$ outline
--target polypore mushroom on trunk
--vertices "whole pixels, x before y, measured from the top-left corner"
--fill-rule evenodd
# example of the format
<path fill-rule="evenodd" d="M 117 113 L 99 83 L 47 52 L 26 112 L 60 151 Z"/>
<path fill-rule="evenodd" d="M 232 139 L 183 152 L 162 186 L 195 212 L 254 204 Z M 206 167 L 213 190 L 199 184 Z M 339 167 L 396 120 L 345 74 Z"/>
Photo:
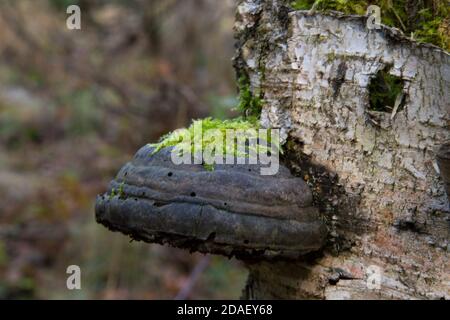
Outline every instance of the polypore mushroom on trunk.
<path fill-rule="evenodd" d="M 138 151 L 133 160 L 125 165 L 111 183 L 107 193 L 97 198 L 96 207 L 96 220 L 113 231 L 119 231 L 135 239 L 154 243 L 167 244 L 177 247 L 205 253 L 221 254 L 241 258 L 296 258 L 319 249 L 324 245 L 326 237 L 326 228 L 319 216 L 317 209 L 312 206 L 312 194 L 307 185 L 302 179 L 292 176 L 287 168 L 281 165 L 277 174 L 272 176 L 260 176 L 260 165 L 215 165 L 214 170 L 207 170 L 203 165 L 189 164 L 174 165 L 170 156 L 172 148 L 168 147 L 156 152 L 153 146 L 145 146 Z"/>

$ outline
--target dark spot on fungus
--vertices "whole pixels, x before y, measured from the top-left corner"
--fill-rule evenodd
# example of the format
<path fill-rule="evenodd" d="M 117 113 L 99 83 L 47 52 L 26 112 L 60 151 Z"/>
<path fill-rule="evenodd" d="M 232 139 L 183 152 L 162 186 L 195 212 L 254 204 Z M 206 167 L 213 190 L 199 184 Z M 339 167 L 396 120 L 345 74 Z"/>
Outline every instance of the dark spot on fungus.
<path fill-rule="evenodd" d="M 156 201 L 152 204 L 156 207 L 161 207 L 165 205 L 165 203 L 157 201 Z"/>
<path fill-rule="evenodd" d="M 195 192 L 191 192 L 190 196 L 192 197 L 196 197 L 196 193 Z"/>
<path fill-rule="evenodd" d="M 169 172 L 168 175 L 170 177 L 174 174 L 171 172 Z"/>

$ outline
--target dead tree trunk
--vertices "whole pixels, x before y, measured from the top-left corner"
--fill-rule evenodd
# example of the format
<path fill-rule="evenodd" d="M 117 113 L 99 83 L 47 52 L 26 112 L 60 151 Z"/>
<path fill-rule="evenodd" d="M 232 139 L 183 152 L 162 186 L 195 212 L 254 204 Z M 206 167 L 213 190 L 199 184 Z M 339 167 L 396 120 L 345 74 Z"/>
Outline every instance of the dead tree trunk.
<path fill-rule="evenodd" d="M 308 181 L 314 193 L 315 202 L 326 219 L 330 235 L 326 249 L 319 257 L 311 257 L 299 262 L 270 262 L 248 263 L 250 273 L 244 297 L 249 298 L 390 299 L 403 298 L 436 299 L 443 298 L 450 299 L 450 217 L 449 204 L 436 162 L 436 151 L 449 137 L 449 113 L 450 59 L 448 53 L 431 45 L 417 44 L 390 28 L 367 29 L 365 17 L 290 11 L 286 1 L 245 0 L 239 2 L 235 28 L 238 42 L 235 66 L 238 76 L 247 78 L 253 94 L 263 98 L 262 122 L 264 126 L 281 128 L 287 143 L 285 160 L 293 171 Z M 376 107 L 377 96 L 395 90 L 383 80 L 401 86 L 394 103 L 389 106 Z"/>

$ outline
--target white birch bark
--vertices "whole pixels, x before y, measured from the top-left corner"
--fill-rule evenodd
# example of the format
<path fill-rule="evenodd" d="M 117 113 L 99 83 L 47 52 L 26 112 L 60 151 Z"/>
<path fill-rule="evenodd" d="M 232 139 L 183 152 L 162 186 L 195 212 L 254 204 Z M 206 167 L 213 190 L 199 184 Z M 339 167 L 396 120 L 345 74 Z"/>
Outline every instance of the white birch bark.
<path fill-rule="evenodd" d="M 292 170 L 306 179 L 315 192 L 316 205 L 320 207 L 330 229 L 329 243 L 322 255 L 299 262 L 249 263 L 250 275 L 245 294 L 247 298 L 305 298 L 338 299 L 387 298 L 450 299 L 450 218 L 449 203 L 436 164 L 435 153 L 439 146 L 450 138 L 450 55 L 439 48 L 410 41 L 394 29 L 386 28 L 368 30 L 365 17 L 290 11 L 284 1 L 245 0 L 239 2 L 235 28 L 238 45 L 235 65 L 238 75 L 247 74 L 254 94 L 261 93 L 264 103 L 261 119 L 263 126 L 281 128 L 287 143 L 287 161 Z M 404 79 L 404 108 L 395 114 L 370 111 L 368 85 L 377 72 L 391 65 L 390 73 Z"/>

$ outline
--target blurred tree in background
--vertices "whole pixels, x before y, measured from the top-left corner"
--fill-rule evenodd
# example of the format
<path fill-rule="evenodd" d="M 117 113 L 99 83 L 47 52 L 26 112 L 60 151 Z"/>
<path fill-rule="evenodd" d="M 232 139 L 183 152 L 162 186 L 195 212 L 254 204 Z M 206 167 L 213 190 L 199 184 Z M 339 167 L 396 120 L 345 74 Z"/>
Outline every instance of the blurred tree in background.
<path fill-rule="evenodd" d="M 138 148 L 170 130 L 187 125 L 191 119 L 209 115 L 225 118 L 233 115 L 232 107 L 236 104 L 235 80 L 230 58 L 233 54 L 233 1 L 196 0 L 120 1 L 87 0 L 7 1 L 0 2 L 0 143 L 0 298 L 174 298 L 189 279 L 190 272 L 203 257 L 174 249 L 128 241 L 124 236 L 108 232 L 94 222 L 93 205 L 95 195 L 102 192 L 121 164 L 130 159 Z M 238 298 L 246 273 L 236 262 L 214 257 L 189 294 L 190 298 Z M 73 263 L 82 268 L 82 291 L 66 290 L 66 267 Z M 71 4 L 80 5 L 82 13 L 82 30 L 66 29 L 66 7 Z"/>

